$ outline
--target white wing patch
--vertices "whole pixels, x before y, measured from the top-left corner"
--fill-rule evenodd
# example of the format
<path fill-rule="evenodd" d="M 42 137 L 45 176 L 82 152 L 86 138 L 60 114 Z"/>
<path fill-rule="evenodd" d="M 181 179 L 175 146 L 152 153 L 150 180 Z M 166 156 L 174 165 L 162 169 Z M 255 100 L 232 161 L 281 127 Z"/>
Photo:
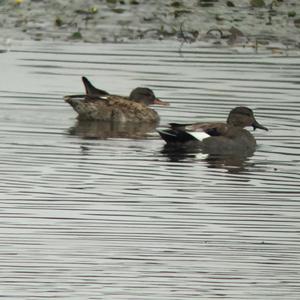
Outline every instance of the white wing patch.
<path fill-rule="evenodd" d="M 196 131 L 194 132 L 188 132 L 189 134 L 198 140 L 201 141 L 206 138 L 211 136 L 203 131 Z"/>

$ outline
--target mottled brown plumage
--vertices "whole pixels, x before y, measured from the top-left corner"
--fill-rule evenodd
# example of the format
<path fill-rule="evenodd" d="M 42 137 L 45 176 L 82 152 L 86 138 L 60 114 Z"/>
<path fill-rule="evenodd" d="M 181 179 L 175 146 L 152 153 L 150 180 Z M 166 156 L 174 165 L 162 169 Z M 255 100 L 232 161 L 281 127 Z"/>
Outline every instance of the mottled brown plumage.
<path fill-rule="evenodd" d="M 83 120 L 97 120 L 101 121 L 124 122 L 158 122 L 159 118 L 158 113 L 144 104 L 135 102 L 128 99 L 130 98 L 114 95 L 109 95 L 105 97 L 91 97 L 86 95 L 82 97 L 80 96 L 66 96 L 65 101 L 69 103 L 78 114 L 78 119 Z"/>
<path fill-rule="evenodd" d="M 164 105 L 168 104 L 155 97 L 153 91 L 147 88 L 137 88 L 132 91 L 129 97 L 108 94 L 107 92 L 96 88 L 84 77 L 82 79 L 86 89 L 86 95 L 72 95 L 64 97 L 65 101 L 71 105 L 78 114 L 78 119 L 83 120 L 93 120 L 117 122 L 131 122 L 135 123 L 146 122 L 154 123 L 159 121 L 159 117 L 156 111 L 155 111 L 147 105 L 156 104 L 160 104 Z"/>

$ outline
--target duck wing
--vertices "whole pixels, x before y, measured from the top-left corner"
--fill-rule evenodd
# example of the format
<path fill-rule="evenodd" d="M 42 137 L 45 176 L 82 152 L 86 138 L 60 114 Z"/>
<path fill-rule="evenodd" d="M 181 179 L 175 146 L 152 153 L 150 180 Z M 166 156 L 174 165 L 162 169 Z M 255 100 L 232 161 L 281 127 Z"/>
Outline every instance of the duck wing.
<path fill-rule="evenodd" d="M 213 123 L 207 122 L 209 123 L 196 123 L 189 125 L 185 127 L 185 130 L 189 132 L 204 132 L 210 136 L 225 136 L 228 130 L 228 125 L 224 123 Z"/>
<path fill-rule="evenodd" d="M 225 136 L 228 129 L 227 124 L 223 123 L 194 123 L 188 124 L 170 123 L 170 129 L 164 130 L 159 130 L 158 132 L 163 139 L 168 143 L 185 143 L 191 141 L 196 141 L 200 142 L 207 138 L 214 136 Z"/>

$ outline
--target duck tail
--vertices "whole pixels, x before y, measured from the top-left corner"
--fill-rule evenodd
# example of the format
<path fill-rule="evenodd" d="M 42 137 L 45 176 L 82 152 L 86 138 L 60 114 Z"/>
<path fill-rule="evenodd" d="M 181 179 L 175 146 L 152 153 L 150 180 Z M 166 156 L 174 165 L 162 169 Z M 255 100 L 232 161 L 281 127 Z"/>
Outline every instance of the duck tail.
<path fill-rule="evenodd" d="M 85 87 L 86 93 L 86 94 L 90 96 L 102 96 L 109 95 L 109 93 L 103 90 L 99 89 L 98 89 L 92 85 L 90 81 L 85 77 L 83 75 L 82 80 Z"/>
<path fill-rule="evenodd" d="M 68 96 L 64 96 L 64 101 L 66 102 L 71 106 L 72 106 L 75 111 L 77 111 L 77 109 L 81 104 L 85 98 L 85 95 L 66 95 Z"/>
<path fill-rule="evenodd" d="M 157 131 L 162 139 L 167 143 L 172 143 L 176 142 L 176 133 L 171 130 L 157 130 Z"/>

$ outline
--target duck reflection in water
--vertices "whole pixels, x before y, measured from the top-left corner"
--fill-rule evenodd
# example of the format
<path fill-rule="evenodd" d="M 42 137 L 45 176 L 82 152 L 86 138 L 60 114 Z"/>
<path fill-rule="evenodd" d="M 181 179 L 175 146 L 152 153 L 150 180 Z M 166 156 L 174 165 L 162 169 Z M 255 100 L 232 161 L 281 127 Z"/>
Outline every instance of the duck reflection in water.
<path fill-rule="evenodd" d="M 162 155 L 168 158 L 172 162 L 181 162 L 200 161 L 204 161 L 207 165 L 208 168 L 216 168 L 225 169 L 232 173 L 238 173 L 247 170 L 248 167 L 252 167 L 253 163 L 250 161 L 250 157 L 255 153 L 226 154 L 215 154 L 203 153 L 201 147 L 195 145 L 186 147 L 184 146 L 165 145 L 161 151 Z"/>
<path fill-rule="evenodd" d="M 156 125 L 155 123 L 145 123 L 141 124 L 133 123 L 124 123 L 110 122 L 98 121 L 78 120 L 74 127 L 69 128 L 69 134 L 78 136 L 85 139 L 99 139 L 120 138 L 124 138 L 141 139 L 147 137 L 150 133 L 155 131 Z"/>

